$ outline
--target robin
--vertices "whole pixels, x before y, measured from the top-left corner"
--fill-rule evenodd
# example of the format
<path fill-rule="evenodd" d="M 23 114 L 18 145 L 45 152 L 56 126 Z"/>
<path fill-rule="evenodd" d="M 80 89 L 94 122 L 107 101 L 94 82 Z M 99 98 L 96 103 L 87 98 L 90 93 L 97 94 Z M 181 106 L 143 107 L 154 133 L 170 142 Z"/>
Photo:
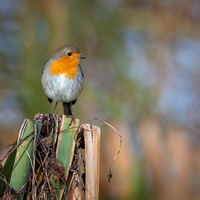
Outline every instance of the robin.
<path fill-rule="evenodd" d="M 41 79 L 42 83 L 43 89 L 50 103 L 56 102 L 53 112 L 54 112 L 58 102 L 62 102 L 64 111 L 64 115 L 68 115 L 72 117 L 71 124 L 73 120 L 75 124 L 75 119 L 73 111 L 73 106 L 76 102 L 83 89 L 84 81 L 84 76 L 80 64 L 80 59 L 84 59 L 87 57 L 82 56 L 79 50 L 76 46 L 69 44 L 62 46 L 55 50 L 50 58 L 45 65 L 43 70 Z"/>

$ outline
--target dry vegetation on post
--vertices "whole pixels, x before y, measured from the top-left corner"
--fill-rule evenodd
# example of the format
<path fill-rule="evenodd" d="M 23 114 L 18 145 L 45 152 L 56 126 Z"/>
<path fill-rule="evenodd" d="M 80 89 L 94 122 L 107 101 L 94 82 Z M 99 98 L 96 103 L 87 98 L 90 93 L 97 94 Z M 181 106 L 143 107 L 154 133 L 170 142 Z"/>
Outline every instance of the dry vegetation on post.
<path fill-rule="evenodd" d="M 36 114 L 34 120 L 32 121 L 26 119 L 22 125 L 17 141 L 12 150 L 10 150 L 2 160 L 8 157 L 1 174 L 1 181 L 0 185 L 2 198 L 13 198 L 17 197 L 27 199 L 63 199 L 83 199 L 84 193 L 89 193 L 94 199 L 98 199 L 99 193 L 99 180 L 100 140 L 100 129 L 96 127 L 88 125 L 84 125 L 79 126 L 79 120 L 75 120 L 77 125 L 73 124 L 68 128 L 71 119 L 64 116 L 59 117 L 54 114 Z M 9 169 L 9 173 L 7 169 L 8 164 L 14 167 Z M 96 184 L 87 183 L 93 180 Z M 92 141 L 88 139 L 89 134 Z M 86 148 L 86 155 L 83 155 Z M 85 130 L 85 126 L 90 128 Z M 91 171 L 92 173 L 92 177 L 90 177 Z M 93 185 L 94 189 L 90 188 Z"/>
<path fill-rule="evenodd" d="M 59 117 L 55 114 L 41 114 L 37 113 L 32 121 L 25 119 L 19 132 L 18 138 L 12 149 L 5 155 L 1 162 L 6 158 L 7 158 L 6 162 L 0 174 L 0 197 L 10 199 L 14 198 L 27 199 L 74 199 L 78 200 L 85 199 L 99 199 L 99 182 L 100 160 L 100 128 L 89 124 L 83 124 L 79 126 L 79 120 L 76 118 L 76 125 L 73 123 L 70 127 L 71 118 L 64 116 Z M 108 177 L 108 182 L 112 176 L 111 169 L 112 165 L 120 151 L 120 149 L 119 150 L 110 167 L 110 171 Z M 122 140 L 121 135 L 120 136 L 120 148 Z"/>

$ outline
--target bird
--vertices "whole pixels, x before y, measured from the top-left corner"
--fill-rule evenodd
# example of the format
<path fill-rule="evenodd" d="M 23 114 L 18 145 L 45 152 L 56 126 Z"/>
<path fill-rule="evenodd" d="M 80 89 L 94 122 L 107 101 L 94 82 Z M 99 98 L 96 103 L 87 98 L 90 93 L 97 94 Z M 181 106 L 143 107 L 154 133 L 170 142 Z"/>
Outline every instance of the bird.
<path fill-rule="evenodd" d="M 70 126 L 74 120 L 75 125 L 76 124 L 74 115 L 73 110 L 73 106 L 82 92 L 84 84 L 84 75 L 80 65 L 80 60 L 87 58 L 82 55 L 77 47 L 71 44 L 66 44 L 56 49 L 53 53 L 50 58 L 46 63 L 43 69 L 42 74 L 41 80 L 43 89 L 46 95 L 49 102 L 51 103 L 55 102 L 55 106 L 53 112 L 54 114 L 58 102 L 62 102 L 63 106 L 64 115 L 71 116 L 71 121 L 69 125 Z"/>

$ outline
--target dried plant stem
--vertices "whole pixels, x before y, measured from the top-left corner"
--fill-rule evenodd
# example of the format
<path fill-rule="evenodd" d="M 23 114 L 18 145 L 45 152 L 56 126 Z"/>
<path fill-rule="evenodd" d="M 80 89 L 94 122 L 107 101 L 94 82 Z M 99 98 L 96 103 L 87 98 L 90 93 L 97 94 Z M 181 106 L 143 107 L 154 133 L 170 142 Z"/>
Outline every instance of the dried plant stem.
<path fill-rule="evenodd" d="M 90 199 L 97 200 L 99 196 L 99 174 L 100 154 L 100 131 L 99 127 L 93 126 L 91 128 L 89 124 L 85 124 L 81 126 L 84 128 L 85 148 L 85 162 L 86 180 L 86 184 L 85 199 L 88 200 Z"/>

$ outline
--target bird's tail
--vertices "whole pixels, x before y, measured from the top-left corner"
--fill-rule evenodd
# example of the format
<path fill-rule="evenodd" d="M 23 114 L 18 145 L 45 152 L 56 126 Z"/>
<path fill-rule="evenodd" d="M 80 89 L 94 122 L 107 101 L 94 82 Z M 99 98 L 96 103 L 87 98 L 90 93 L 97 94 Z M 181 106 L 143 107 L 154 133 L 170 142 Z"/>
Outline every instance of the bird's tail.
<path fill-rule="evenodd" d="M 67 103 L 63 102 L 64 115 L 72 115 L 72 112 L 70 107 L 70 103 Z"/>

